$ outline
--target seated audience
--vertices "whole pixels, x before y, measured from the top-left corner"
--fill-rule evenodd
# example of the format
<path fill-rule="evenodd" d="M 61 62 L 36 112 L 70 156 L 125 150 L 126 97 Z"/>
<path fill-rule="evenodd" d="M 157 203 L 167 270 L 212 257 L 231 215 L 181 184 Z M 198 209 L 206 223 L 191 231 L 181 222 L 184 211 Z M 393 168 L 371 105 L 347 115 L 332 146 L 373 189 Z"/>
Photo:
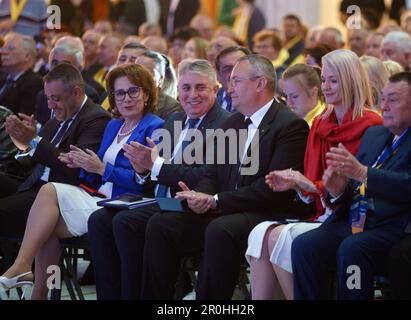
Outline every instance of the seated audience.
<path fill-rule="evenodd" d="M 356 158 L 345 147 L 343 143 L 330 149 L 327 155 L 327 169 L 323 177 L 324 184 L 332 196 L 337 197 L 333 212 L 320 227 L 298 236 L 294 241 L 291 254 L 294 280 L 294 299 L 328 299 L 330 292 L 329 287 L 330 279 L 336 271 L 336 299 L 374 299 L 374 276 L 387 271 L 387 258 L 392 248 L 404 236 L 404 232 L 411 219 L 411 169 L 410 165 L 411 155 L 411 137 L 410 133 L 411 121 L 411 73 L 404 72 L 392 76 L 383 89 L 382 112 L 384 126 L 376 126 L 368 129 L 364 135 Z"/>
<path fill-rule="evenodd" d="M 324 189 L 322 178 L 327 167 L 326 160 L 326 154 L 331 148 L 336 147 L 341 143 L 351 152 L 355 154 L 359 148 L 360 140 L 367 128 L 381 123 L 381 119 L 378 114 L 366 108 L 372 105 L 372 97 L 367 75 L 358 58 L 353 52 L 346 50 L 337 50 L 323 56 L 323 67 L 321 75 L 321 88 L 325 97 L 327 108 L 322 114 L 316 117 L 311 128 L 305 155 L 304 174 L 292 169 L 271 172 L 266 178 L 266 182 L 275 193 L 294 190 L 305 203 L 316 203 L 317 209 L 316 214 L 310 218 L 311 222 L 298 222 L 278 226 L 278 222 L 269 221 L 261 223 L 255 227 L 249 236 L 249 246 L 246 254 L 250 262 L 252 281 L 252 299 L 271 299 L 278 282 L 287 299 L 293 299 L 293 288 L 291 260 L 291 247 L 295 237 L 321 225 L 331 212 L 327 199 L 327 189 Z"/>
<path fill-rule="evenodd" d="M 164 154 L 152 159 L 151 154 L 151 149 L 133 143 L 124 147 L 126 155 L 139 173 L 151 170 L 151 180 L 157 182 L 156 197 L 172 197 L 179 189 L 178 180 L 186 179 L 189 186 L 194 186 L 206 170 L 204 164 L 206 157 L 206 151 L 200 157 L 201 161 L 196 160 L 191 164 L 186 164 L 183 157 L 179 163 L 184 148 L 183 143 L 186 138 L 187 129 L 193 129 L 195 133 L 205 136 L 206 130 L 220 128 L 222 123 L 228 118 L 228 114 L 215 103 L 215 97 L 217 89 L 217 81 L 214 69 L 206 60 L 183 60 L 179 67 L 179 95 L 184 111 L 171 115 L 167 120 L 164 126 L 164 131 L 176 136 L 177 141 L 170 146 L 173 161 Z M 155 204 L 142 208 L 122 211 L 105 208 L 93 213 L 89 220 L 89 236 L 94 264 L 96 279 L 97 299 L 139 299 L 141 291 L 144 238 L 147 223 L 152 216 L 160 212 L 159 206 Z M 210 142 L 204 139 L 201 150 L 205 150 Z M 185 129 L 177 132 L 175 128 Z M 202 91 L 194 89 L 203 87 Z M 192 104 L 192 100 L 200 103 Z"/>
<path fill-rule="evenodd" d="M 308 47 L 305 51 L 306 55 L 305 59 L 305 63 L 312 66 L 316 66 L 320 68 L 322 68 L 322 57 L 333 50 L 332 48 L 326 45 L 320 45 L 309 48 Z"/>
<path fill-rule="evenodd" d="M 201 14 L 197 14 L 191 19 L 190 24 L 189 26 L 194 29 L 196 29 L 199 33 L 201 38 L 206 39 L 204 40 L 210 41 L 213 36 L 214 31 L 215 27 L 215 22 L 209 16 Z"/>
<path fill-rule="evenodd" d="M 261 30 L 265 27 L 266 21 L 263 12 L 254 4 L 255 0 L 237 0 L 239 7 L 232 11 L 234 16 L 235 16 L 232 29 L 237 37 L 250 48 L 252 47 L 252 40 L 255 34 Z"/>
<path fill-rule="evenodd" d="M 293 14 L 289 14 L 283 17 L 282 22 L 284 37 L 284 42 L 283 46 L 287 51 L 289 56 L 284 63 L 286 67 L 298 63 L 303 63 L 304 59 L 302 55 L 305 47 L 304 42 L 304 27 L 299 17 Z"/>
<path fill-rule="evenodd" d="M 392 60 L 384 60 L 383 63 L 390 76 L 395 75 L 393 74 L 399 73 L 404 71 L 404 69 L 399 63 Z"/>
<path fill-rule="evenodd" d="M 361 56 L 360 60 L 364 68 L 368 75 L 369 82 L 371 87 L 373 98 L 373 104 L 370 108 L 379 113 L 381 113 L 381 96 L 383 87 L 388 83 L 389 76 L 390 76 L 387 70 L 382 61 L 377 58 L 370 56 Z"/>
<path fill-rule="evenodd" d="M 34 118 L 23 115 L 19 117 L 12 115 L 6 119 L 6 129 L 16 146 L 20 151 L 19 160 L 26 162 L 27 166 L 32 172 L 24 181 L 12 178 L 0 173 L 0 238 L 9 237 L 19 237 L 23 235 L 29 211 L 41 186 L 48 182 L 58 182 L 78 185 L 80 170 L 67 167 L 58 160 L 59 153 L 70 151 L 70 145 L 76 145 L 81 148 L 96 151 L 100 144 L 104 129 L 109 119 L 109 115 L 100 107 L 94 104 L 90 99 L 85 96 L 84 87 L 84 82 L 79 71 L 73 65 L 65 63 L 57 66 L 45 76 L 45 89 L 50 109 L 54 110 L 56 116 L 49 120 L 38 134 Z"/>
<path fill-rule="evenodd" d="M 233 46 L 237 46 L 237 45 L 236 41 L 230 38 L 223 36 L 217 36 L 219 37 L 215 37 L 210 41 L 209 45 L 206 50 L 207 58 L 208 61 L 213 65 L 215 64 L 215 60 L 217 56 L 220 52 L 226 48 Z"/>
<path fill-rule="evenodd" d="M 90 77 L 94 77 L 94 76 L 103 66 L 100 64 L 97 52 L 98 48 L 98 44 L 102 36 L 101 34 L 96 32 L 93 30 L 87 30 L 82 36 L 82 40 L 84 47 L 84 70 Z"/>
<path fill-rule="evenodd" d="M 147 68 L 153 77 L 158 91 L 158 100 L 153 112 L 161 118 L 166 120 L 171 113 L 182 111 L 182 107 L 179 102 L 165 93 L 163 91 L 162 86 L 163 87 L 166 69 L 166 62 L 164 57 L 160 54 L 156 52 L 152 51 L 146 51 L 135 60 L 135 63 L 139 64 Z"/>
<path fill-rule="evenodd" d="M 202 38 L 198 37 L 192 37 L 185 45 L 183 56 L 183 59 L 189 58 L 196 59 L 206 59 L 206 48 L 208 47 L 209 43 L 208 41 Z"/>
<path fill-rule="evenodd" d="M 166 54 L 168 49 L 167 41 L 162 37 L 160 36 L 149 36 L 145 38 L 144 38 L 141 43 L 149 49 L 160 53 L 162 54 Z"/>
<path fill-rule="evenodd" d="M 22 165 L 14 158 L 18 150 L 16 146 L 15 146 L 6 130 L 6 118 L 13 114 L 10 110 L 0 105 L 0 172 L 8 177 L 20 180 L 26 179 L 27 173 Z"/>
<path fill-rule="evenodd" d="M 42 185 L 30 210 L 22 245 L 15 263 L 6 271 L 0 279 L 0 284 L 5 287 L 18 286 L 20 281 L 26 281 L 32 277 L 31 266 L 35 258 L 35 284 L 32 299 L 46 299 L 48 291 L 46 284 L 48 275 L 47 270 L 48 265 L 58 265 L 60 256 L 59 239 L 82 235 L 87 232 L 87 221 L 90 214 L 100 208 L 97 204 L 101 197 L 110 198 L 126 193 L 143 194 L 143 187 L 136 182 L 134 170 L 122 151 L 124 145 L 134 141 L 145 144 L 146 138 L 151 137 L 153 131 L 163 125 L 163 121 L 151 113 L 155 106 L 157 95 L 154 82 L 149 72 L 139 65 L 130 64 L 114 68 L 108 75 L 107 84 L 110 100 L 121 115 L 122 119 L 109 122 L 105 131 L 98 154 L 88 149 L 84 150 L 74 145 L 70 145 L 70 151 L 66 153 L 60 153 L 58 159 L 70 168 L 79 168 L 83 169 L 81 176 L 91 188 L 84 188 L 74 185 L 54 182 Z"/>
<path fill-rule="evenodd" d="M 217 72 L 217 76 L 221 86 L 217 93 L 217 102 L 220 106 L 222 108 L 229 112 L 235 112 L 235 108 L 233 108 L 232 104 L 232 100 L 229 94 L 229 88 L 230 76 L 233 69 L 239 58 L 252 53 L 245 47 L 232 46 L 234 47 L 229 47 L 221 51 L 217 56 L 215 61 L 215 65 Z"/>
<path fill-rule="evenodd" d="M 382 60 L 392 60 L 397 62 L 406 70 L 408 69 L 411 62 L 411 36 L 404 32 L 400 31 L 396 31 L 388 33 L 383 40 L 381 47 L 381 56 Z"/>
<path fill-rule="evenodd" d="M 291 167 L 301 170 L 308 131 L 308 125 L 274 97 L 276 85 L 275 71 L 270 60 L 258 55 L 248 55 L 238 59 L 231 74 L 229 93 L 238 112 L 232 115 L 223 125 L 222 130 L 230 129 L 237 133 L 235 140 L 224 144 L 224 150 L 217 150 L 238 159 L 235 164 L 209 164 L 204 175 L 193 191 L 181 180 L 178 185 L 184 190 L 176 194 L 177 199 L 186 199 L 189 207 L 193 212 L 189 214 L 166 212 L 153 216 L 148 223 L 145 236 L 142 299 L 169 299 L 173 297 L 174 287 L 180 268 L 180 258 L 202 253 L 196 292 L 196 299 L 231 299 L 236 284 L 246 248 L 247 236 L 253 227 L 264 220 L 283 216 L 293 201 L 293 192 L 287 192 L 273 194 L 265 183 L 265 176 L 270 170 L 283 169 Z M 237 137 L 240 131 L 255 132 L 257 128 L 265 132 L 256 139 L 252 136 L 254 146 Z M 251 163 L 257 159 L 254 174 L 250 172 L 243 165 L 243 153 L 247 153 L 248 146 Z M 240 154 L 229 154 L 229 148 L 234 143 L 240 143 Z M 276 212 L 271 212 L 273 207 L 279 208 Z"/>
<path fill-rule="evenodd" d="M 35 102 L 36 96 L 43 86 L 40 76 L 34 73 L 32 69 L 34 65 L 36 57 L 36 48 L 34 40 L 30 37 L 15 33 L 9 33 L 4 39 L 4 44 L 1 48 L 1 53 L 2 69 L 0 75 L 0 105 L 6 107 L 16 114 L 21 113 L 28 115 L 34 114 L 35 108 Z"/>
<path fill-rule="evenodd" d="M 305 120 L 311 128 L 314 118 L 324 111 L 324 99 L 321 90 L 321 84 L 320 75 L 321 69 L 309 66 L 305 64 L 296 64 L 286 69 L 282 76 L 281 87 L 282 85 L 282 90 L 286 97 L 287 105 L 292 110 L 301 118 Z"/>
<path fill-rule="evenodd" d="M 318 38 L 318 45 L 326 45 L 332 48 L 333 50 L 338 49 L 342 49 L 345 45 L 341 31 L 339 29 L 332 27 L 325 27 L 321 32 Z"/>
<path fill-rule="evenodd" d="M 348 45 L 350 50 L 357 54 L 358 58 L 365 54 L 367 46 L 367 38 L 369 34 L 369 30 L 365 29 L 366 28 L 362 28 L 360 29 L 349 29 L 348 32 Z"/>
<path fill-rule="evenodd" d="M 182 61 L 183 57 L 184 50 L 186 42 L 190 40 L 191 38 L 199 36 L 198 31 L 192 28 L 188 27 L 183 27 L 175 30 L 168 40 L 169 44 L 168 49 L 168 55 L 172 62 L 173 68 L 177 68 L 179 63 Z"/>
<path fill-rule="evenodd" d="M 381 45 L 383 40 L 385 36 L 383 33 L 373 32 L 368 35 L 366 42 L 366 48 L 365 55 L 375 57 L 379 59 L 381 58 Z"/>

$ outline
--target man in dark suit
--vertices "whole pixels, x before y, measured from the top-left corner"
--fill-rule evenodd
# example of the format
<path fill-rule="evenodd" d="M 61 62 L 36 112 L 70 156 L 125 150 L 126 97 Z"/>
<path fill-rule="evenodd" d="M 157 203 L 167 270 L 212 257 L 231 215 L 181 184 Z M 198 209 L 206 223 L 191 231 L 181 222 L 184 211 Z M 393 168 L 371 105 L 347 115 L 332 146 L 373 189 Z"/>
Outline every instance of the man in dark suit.
<path fill-rule="evenodd" d="M 174 113 L 167 120 L 164 126 L 164 133 L 169 133 L 171 137 L 171 151 L 174 160 L 170 163 L 164 154 L 153 161 L 151 157 L 151 149 L 134 143 L 125 147 L 126 154 L 130 159 L 136 171 L 142 173 L 150 169 L 152 179 L 159 184 L 155 193 L 164 197 L 174 195 L 179 189 L 177 182 L 183 178 L 190 186 L 194 186 L 206 169 L 201 164 L 205 162 L 206 149 L 207 141 L 199 145 L 203 152 L 199 164 L 197 160 L 192 164 L 180 163 L 176 160 L 186 138 L 185 131 L 175 132 L 179 128 L 187 129 L 193 121 L 197 122 L 192 129 L 206 137 L 206 130 L 219 128 L 229 114 L 215 104 L 215 97 L 217 89 L 217 81 L 215 71 L 209 63 L 203 60 L 196 60 L 192 62 L 181 62 L 179 73 L 179 97 L 185 112 Z M 159 212 L 159 208 L 156 204 L 142 208 L 118 212 L 113 216 L 115 210 L 102 209 L 92 214 L 89 220 L 89 238 L 91 245 L 96 278 L 97 299 L 136 299 L 140 297 L 144 240 L 146 224 L 153 215 Z"/>
<path fill-rule="evenodd" d="M 196 15 L 200 8 L 200 4 L 199 0 L 180 0 L 176 1 L 170 0 L 164 0 L 160 2 L 160 23 L 162 27 L 163 34 L 169 36 L 178 28 L 186 26 L 189 26 L 191 19 Z"/>
<path fill-rule="evenodd" d="M 286 215 L 293 201 L 293 192 L 272 193 L 265 183 L 265 175 L 272 170 L 291 168 L 302 170 L 308 127 L 306 123 L 297 117 L 274 97 L 276 85 L 275 71 L 270 60 L 258 55 L 249 55 L 240 58 L 232 71 L 229 91 L 233 105 L 238 110 L 223 124 L 223 129 L 236 133 L 235 144 L 231 141 L 222 148 L 215 151 L 218 156 L 225 155 L 225 160 L 235 156 L 237 161 L 209 164 L 205 174 L 193 191 L 181 180 L 179 184 L 184 191 L 176 194 L 179 199 L 186 199 L 192 213 L 173 213 L 169 212 L 158 214 L 151 218 L 147 227 L 144 252 L 144 268 L 142 298 L 147 299 L 169 299 L 173 297 L 174 287 L 179 270 L 181 257 L 203 253 L 198 277 L 197 292 L 197 299 L 231 299 L 246 249 L 248 235 L 255 225 L 265 220 L 278 218 Z M 238 146 L 239 152 L 233 149 L 234 145 Z"/>
<path fill-rule="evenodd" d="M 392 76 L 383 89 L 382 110 L 384 125 L 370 128 L 365 133 L 357 155 L 358 160 L 346 150 L 341 143 L 337 148 L 332 148 L 327 155 L 327 168 L 322 181 L 333 196 L 342 196 L 337 200 L 335 212 L 317 229 L 304 233 L 295 239 L 292 248 L 292 263 L 294 275 L 294 299 L 328 299 L 328 281 L 333 269 L 337 274 L 337 299 L 374 299 L 374 276 L 381 272 L 386 272 L 388 254 L 393 245 L 404 236 L 404 231 L 411 218 L 411 109 L 411 73 L 403 72 Z M 410 269 L 404 269 L 408 274 Z"/>
<path fill-rule="evenodd" d="M 50 53 L 49 58 L 49 65 L 51 70 L 58 65 L 65 62 L 70 63 L 79 70 L 83 70 L 84 62 L 84 57 L 83 52 L 76 47 L 76 41 L 78 41 L 81 46 L 81 42 L 79 38 L 71 37 L 65 37 L 68 41 L 65 43 L 57 43 Z M 98 84 L 93 78 L 86 73 L 84 73 L 85 75 L 83 79 L 85 83 L 85 93 L 94 103 L 101 103 L 104 99 L 106 95 L 105 93 L 105 89 Z M 36 98 L 36 107 L 35 118 L 42 126 L 50 119 L 53 111 L 48 108 L 47 98 L 43 89 L 38 94 Z M 92 85 L 100 87 L 99 91 L 95 90 Z"/>
<path fill-rule="evenodd" d="M 234 112 L 235 110 L 232 106 L 231 98 L 227 92 L 229 87 L 229 82 L 231 73 L 234 66 L 239 58 L 246 55 L 251 54 L 251 53 L 248 49 L 244 47 L 235 46 L 231 46 L 224 49 L 216 56 L 215 63 L 219 81 L 222 86 L 217 93 L 217 101 L 220 106 L 224 109 L 229 112 Z"/>
<path fill-rule="evenodd" d="M 83 149 L 87 148 L 96 152 L 100 144 L 106 124 L 109 120 L 109 115 L 100 107 L 96 105 L 84 95 L 84 82 L 78 70 L 70 64 L 61 64 L 49 72 L 45 79 L 45 90 L 49 103 L 49 108 L 54 110 L 55 117 L 47 122 L 38 136 L 37 133 L 34 118 L 27 116 L 20 118 L 13 116 L 8 117 L 6 121 L 6 129 L 15 144 L 32 162 L 34 168 L 32 173 L 23 183 L 9 179 L 5 179 L 4 175 L 0 175 L 0 236 L 19 236 L 23 235 L 27 217 L 31 206 L 41 186 L 49 181 L 79 185 L 79 169 L 69 168 L 58 159 L 59 153 L 70 151 L 70 145 L 75 145 Z"/>
<path fill-rule="evenodd" d="M 18 34 L 10 34 L 6 36 L 4 45 L 1 49 L 2 73 L 0 76 L 0 105 L 6 107 L 16 114 L 23 113 L 30 115 L 34 113 L 35 105 L 35 98 L 37 94 L 43 87 L 41 78 L 36 74 L 32 70 L 36 57 L 36 49 L 34 40 L 31 37 Z"/>

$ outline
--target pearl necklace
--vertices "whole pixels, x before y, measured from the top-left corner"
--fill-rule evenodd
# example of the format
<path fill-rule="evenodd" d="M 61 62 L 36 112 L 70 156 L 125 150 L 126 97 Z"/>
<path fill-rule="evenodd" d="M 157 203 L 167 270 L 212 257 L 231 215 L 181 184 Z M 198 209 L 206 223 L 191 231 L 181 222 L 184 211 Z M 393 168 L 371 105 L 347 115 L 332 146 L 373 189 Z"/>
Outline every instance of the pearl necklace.
<path fill-rule="evenodd" d="M 122 130 L 125 126 L 126 123 L 125 120 L 118 133 L 119 138 L 120 137 L 124 137 L 130 135 L 138 125 L 139 123 L 138 121 L 137 123 L 134 127 L 129 130 L 125 132 L 121 133 Z"/>

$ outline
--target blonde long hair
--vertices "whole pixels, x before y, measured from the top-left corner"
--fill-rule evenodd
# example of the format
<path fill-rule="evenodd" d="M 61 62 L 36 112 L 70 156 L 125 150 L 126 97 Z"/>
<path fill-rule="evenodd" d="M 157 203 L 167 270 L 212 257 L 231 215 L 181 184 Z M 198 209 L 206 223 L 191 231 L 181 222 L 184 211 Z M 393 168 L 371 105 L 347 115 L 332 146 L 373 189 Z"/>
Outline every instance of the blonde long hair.
<path fill-rule="evenodd" d="M 357 55 L 351 51 L 343 49 L 335 50 L 323 56 L 322 61 L 323 69 L 326 65 L 333 72 L 341 88 L 342 103 L 344 107 L 353 109 L 353 116 L 352 120 L 359 116 L 363 116 L 364 106 L 373 106 L 373 100 L 372 93 L 367 73 L 361 63 Z M 327 111 L 324 113 L 323 118 L 327 118 L 332 112 L 335 106 L 327 104 Z"/>

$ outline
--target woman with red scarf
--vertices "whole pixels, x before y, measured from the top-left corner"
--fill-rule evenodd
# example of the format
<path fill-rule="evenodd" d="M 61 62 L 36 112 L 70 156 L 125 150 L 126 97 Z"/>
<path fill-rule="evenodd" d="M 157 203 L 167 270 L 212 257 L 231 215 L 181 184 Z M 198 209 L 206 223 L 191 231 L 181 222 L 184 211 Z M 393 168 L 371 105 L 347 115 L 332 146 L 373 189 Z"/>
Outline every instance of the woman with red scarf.
<path fill-rule="evenodd" d="M 325 111 L 315 118 L 309 134 L 305 156 L 305 166 L 304 175 L 291 169 L 271 172 L 266 176 L 266 182 L 274 192 L 281 192 L 292 189 L 296 191 L 300 199 L 308 204 L 315 201 L 316 207 L 316 213 L 306 222 L 280 224 L 274 221 L 263 222 L 255 227 L 249 236 L 248 247 L 246 255 L 251 267 L 252 299 L 272 299 L 279 283 L 286 299 L 293 299 L 293 288 L 291 258 L 291 244 L 298 235 L 318 227 L 328 216 L 332 211 L 330 207 L 332 202 L 322 184 L 322 176 L 326 168 L 326 153 L 333 147 L 337 147 L 340 142 L 353 154 L 357 153 L 361 138 L 366 130 L 371 126 L 382 124 L 381 116 L 367 108 L 373 105 L 371 90 L 366 72 L 356 54 L 347 50 L 337 50 L 325 55 L 322 59 L 321 88 L 325 97 L 327 107 Z"/>

